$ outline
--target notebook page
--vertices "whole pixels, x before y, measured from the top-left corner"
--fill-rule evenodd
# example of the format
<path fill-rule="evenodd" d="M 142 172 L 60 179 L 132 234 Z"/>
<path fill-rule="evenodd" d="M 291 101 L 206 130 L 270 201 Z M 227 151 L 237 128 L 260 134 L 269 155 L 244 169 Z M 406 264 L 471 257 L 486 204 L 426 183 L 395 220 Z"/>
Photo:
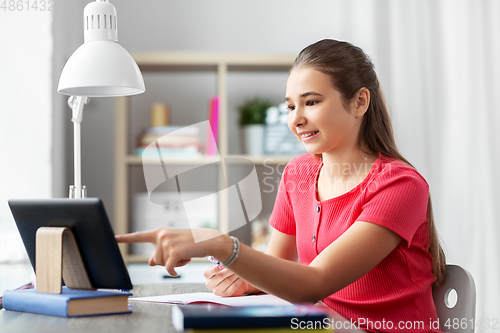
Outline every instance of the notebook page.
<path fill-rule="evenodd" d="M 197 293 L 192 293 L 168 295 L 145 297 L 128 298 L 132 301 L 152 302 L 161 303 L 180 304 L 203 303 L 213 303 L 234 306 L 251 306 L 274 305 L 290 305 L 291 303 L 276 296 L 268 294 L 251 295 L 235 297 L 224 297 L 215 295 L 210 292 L 199 292 Z"/>

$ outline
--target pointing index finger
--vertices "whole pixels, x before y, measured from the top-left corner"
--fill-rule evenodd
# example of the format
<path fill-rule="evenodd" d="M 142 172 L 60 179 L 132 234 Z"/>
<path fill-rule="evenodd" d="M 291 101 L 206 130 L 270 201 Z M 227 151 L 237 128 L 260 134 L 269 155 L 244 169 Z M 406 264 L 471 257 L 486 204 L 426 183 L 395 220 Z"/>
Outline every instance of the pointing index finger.
<path fill-rule="evenodd" d="M 155 232 L 154 230 L 152 231 L 137 232 L 120 235 L 116 235 L 115 238 L 117 242 L 122 243 L 145 243 L 143 242 L 155 243 Z"/>

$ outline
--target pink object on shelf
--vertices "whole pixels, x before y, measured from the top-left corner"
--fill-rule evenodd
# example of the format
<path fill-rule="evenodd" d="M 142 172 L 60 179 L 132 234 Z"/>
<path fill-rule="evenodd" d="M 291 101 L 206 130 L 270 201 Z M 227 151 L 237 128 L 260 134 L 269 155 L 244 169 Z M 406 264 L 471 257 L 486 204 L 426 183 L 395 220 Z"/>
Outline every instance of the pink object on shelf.
<path fill-rule="evenodd" d="M 209 120 L 210 126 L 207 130 L 205 148 L 205 155 L 217 155 L 218 153 L 217 147 L 218 135 L 219 108 L 219 96 L 215 96 L 211 98 L 210 103 Z"/>

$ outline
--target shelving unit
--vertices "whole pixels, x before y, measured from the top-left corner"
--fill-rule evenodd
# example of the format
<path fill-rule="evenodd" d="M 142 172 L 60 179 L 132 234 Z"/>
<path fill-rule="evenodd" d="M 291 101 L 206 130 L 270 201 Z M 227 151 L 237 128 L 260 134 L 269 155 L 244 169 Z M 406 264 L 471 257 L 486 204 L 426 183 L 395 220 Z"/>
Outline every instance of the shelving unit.
<path fill-rule="evenodd" d="M 220 97 L 219 112 L 219 118 L 218 149 L 220 157 L 242 158 L 250 160 L 256 165 L 269 164 L 286 164 L 293 156 L 252 156 L 229 153 L 228 144 L 229 140 L 228 121 L 228 74 L 232 72 L 260 73 L 265 72 L 287 72 L 295 59 L 295 55 L 245 54 L 199 53 L 161 52 L 159 53 L 137 53 L 132 55 L 143 73 L 151 72 L 156 73 L 204 71 L 214 72 L 216 76 L 216 94 Z M 130 138 L 129 123 L 130 97 L 117 97 L 116 101 L 115 118 L 115 178 L 114 201 L 114 228 L 116 233 L 124 233 L 129 232 L 130 211 L 129 207 L 130 189 L 130 168 L 143 164 L 142 158 L 131 154 L 129 146 Z M 219 192 L 219 229 L 223 232 L 229 231 L 228 198 Z M 176 164 L 205 164 L 209 162 L 216 162 L 216 158 L 212 156 L 204 156 L 197 159 L 171 159 L 167 163 Z M 119 244 L 126 262 L 143 261 L 147 259 L 129 254 L 127 244 Z M 223 178 L 219 176 L 219 190 L 225 187 Z"/>

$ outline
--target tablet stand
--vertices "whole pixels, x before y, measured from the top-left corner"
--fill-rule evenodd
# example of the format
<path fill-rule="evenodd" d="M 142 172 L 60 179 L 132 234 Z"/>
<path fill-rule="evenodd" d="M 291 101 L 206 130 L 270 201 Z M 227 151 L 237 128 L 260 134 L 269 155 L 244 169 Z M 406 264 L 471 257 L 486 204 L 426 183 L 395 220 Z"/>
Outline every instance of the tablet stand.
<path fill-rule="evenodd" d="M 37 283 L 36 288 L 38 292 L 45 293 L 62 294 L 62 279 L 67 287 L 73 289 L 85 289 L 90 290 L 94 289 L 90 281 L 74 236 L 70 229 L 65 227 L 40 227 L 36 233 L 36 249 L 35 254 Z"/>

